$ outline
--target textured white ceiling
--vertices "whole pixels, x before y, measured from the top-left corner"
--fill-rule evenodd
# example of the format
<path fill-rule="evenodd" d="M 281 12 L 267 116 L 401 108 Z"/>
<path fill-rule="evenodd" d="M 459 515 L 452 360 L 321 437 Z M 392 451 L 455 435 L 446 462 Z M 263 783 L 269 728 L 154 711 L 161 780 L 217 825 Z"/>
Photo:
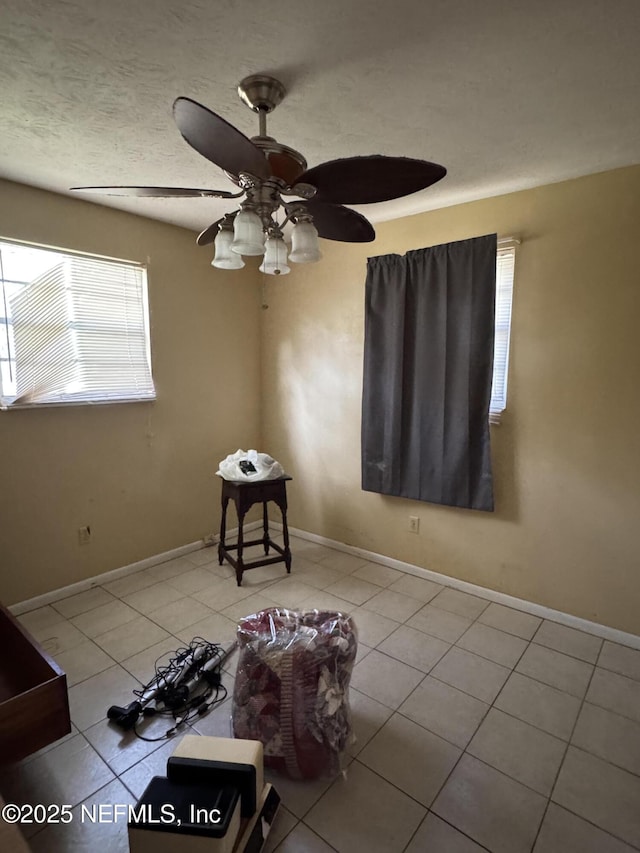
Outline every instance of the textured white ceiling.
<path fill-rule="evenodd" d="M 640 162 L 640 1 L 632 0 L 278 0 L 262 3 L 251 0 L 3 0 L 0 33 L 0 176 L 64 193 L 73 185 L 138 184 L 233 188 L 222 172 L 185 144 L 172 121 L 171 108 L 176 95 L 188 96 L 210 107 L 249 136 L 257 133 L 257 118 L 236 97 L 236 83 L 247 74 L 265 72 L 279 76 L 289 91 L 284 102 L 269 119 L 269 133 L 302 152 L 311 166 L 329 159 L 366 154 L 405 155 L 445 164 L 449 175 L 435 187 L 397 201 L 357 208 L 376 221 Z M 102 198 L 95 201 L 200 231 L 234 205 L 228 201 Z"/>

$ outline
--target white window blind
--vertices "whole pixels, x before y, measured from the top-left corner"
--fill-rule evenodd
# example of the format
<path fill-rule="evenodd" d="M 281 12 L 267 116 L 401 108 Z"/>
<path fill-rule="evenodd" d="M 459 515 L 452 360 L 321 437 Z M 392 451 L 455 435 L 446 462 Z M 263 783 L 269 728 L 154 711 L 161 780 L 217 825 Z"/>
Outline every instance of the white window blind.
<path fill-rule="evenodd" d="M 489 423 L 500 424 L 500 416 L 506 407 L 510 336 L 515 258 L 517 240 L 503 240 L 498 243 L 496 279 L 495 331 L 493 376 Z"/>
<path fill-rule="evenodd" d="M 155 394 L 151 371 L 145 267 L 137 264 L 66 253 L 0 241 L 0 269 L 2 288 L 2 303 L 0 307 L 0 387 L 3 408 L 74 403 L 98 403 L 153 399 Z"/>

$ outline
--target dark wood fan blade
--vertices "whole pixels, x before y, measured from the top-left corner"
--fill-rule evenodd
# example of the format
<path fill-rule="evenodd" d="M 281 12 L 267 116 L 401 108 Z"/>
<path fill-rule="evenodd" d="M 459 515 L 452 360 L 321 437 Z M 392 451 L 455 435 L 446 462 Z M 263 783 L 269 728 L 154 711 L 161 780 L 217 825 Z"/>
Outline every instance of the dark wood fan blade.
<path fill-rule="evenodd" d="M 180 132 L 189 145 L 206 158 L 228 172 L 238 176 L 242 171 L 263 179 L 269 177 L 270 170 L 264 154 L 243 134 L 221 117 L 189 98 L 178 97 L 173 106 L 173 115 Z"/>
<path fill-rule="evenodd" d="M 232 227 L 239 210 L 228 213 L 223 217 L 215 222 L 199 234 L 196 241 L 198 245 L 202 246 L 210 244 L 214 242 L 220 229 L 219 226 L 223 223 L 225 223 L 225 227 Z"/>
<path fill-rule="evenodd" d="M 313 199 L 308 201 L 295 202 L 295 207 L 304 207 L 311 216 L 320 237 L 331 240 L 349 242 L 369 242 L 375 239 L 375 231 L 372 226 L 364 216 L 346 207 Z"/>
<path fill-rule="evenodd" d="M 70 191 L 83 192 L 94 194 L 145 197 L 200 197 L 233 198 L 241 194 L 234 194 L 227 191 L 203 189 L 170 187 L 111 186 L 99 186 L 95 187 L 73 187 Z"/>
<path fill-rule="evenodd" d="M 380 202 L 398 198 L 421 190 L 434 184 L 446 175 L 446 168 L 431 162 L 400 157 L 390 157 L 378 155 L 333 160 L 316 166 L 299 176 L 296 182 L 312 184 L 317 190 L 316 198 L 323 201 L 344 204 L 362 204 Z"/>
<path fill-rule="evenodd" d="M 196 241 L 199 246 L 205 246 L 213 243 L 219 232 L 219 226 L 224 217 L 215 222 L 199 234 Z"/>

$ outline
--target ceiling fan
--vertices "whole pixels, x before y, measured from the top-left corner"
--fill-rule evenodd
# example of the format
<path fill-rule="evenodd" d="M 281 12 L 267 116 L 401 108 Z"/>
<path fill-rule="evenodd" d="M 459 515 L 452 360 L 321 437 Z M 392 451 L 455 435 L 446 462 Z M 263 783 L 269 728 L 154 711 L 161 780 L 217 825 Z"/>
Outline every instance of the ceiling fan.
<path fill-rule="evenodd" d="M 238 210 L 230 212 L 201 232 L 197 238 L 198 245 L 215 244 L 214 266 L 229 269 L 244 267 L 241 255 L 265 255 L 259 270 L 276 275 L 289 272 L 287 260 L 299 263 L 312 262 L 321 258 L 317 238 L 349 242 L 367 242 L 375 239 L 375 232 L 367 218 L 343 205 L 382 202 L 423 190 L 447 175 L 443 166 L 423 160 L 376 155 L 336 159 L 308 169 L 303 154 L 267 135 L 266 116 L 284 99 L 285 87 L 274 77 L 258 74 L 244 78 L 237 87 L 240 99 L 259 116 L 259 134 L 250 139 L 221 117 L 189 98 L 179 96 L 173 104 L 173 116 L 181 134 L 189 145 L 223 170 L 239 191 L 169 187 L 114 186 L 75 187 L 71 190 L 96 194 L 147 197 L 205 197 L 242 200 Z M 289 256 L 282 229 L 289 221 L 293 226 Z"/>

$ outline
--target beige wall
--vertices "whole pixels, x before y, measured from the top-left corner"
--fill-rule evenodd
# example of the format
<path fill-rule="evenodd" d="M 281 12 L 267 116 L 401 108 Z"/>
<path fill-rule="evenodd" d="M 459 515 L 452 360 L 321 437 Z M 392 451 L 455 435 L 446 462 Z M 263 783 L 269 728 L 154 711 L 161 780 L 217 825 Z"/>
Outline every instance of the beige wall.
<path fill-rule="evenodd" d="M 323 262 L 296 269 L 286 279 L 269 281 L 263 331 L 264 445 L 295 477 L 289 488 L 291 525 L 627 631 L 640 633 L 640 530 L 640 168 L 634 167 L 445 209 L 379 225 L 376 243 L 357 246 L 323 242 Z M 508 406 L 501 426 L 491 428 L 497 510 L 493 515 L 366 493 L 360 490 L 360 423 L 365 265 L 367 256 L 407 250 L 492 232 L 523 238 L 517 257 Z M 408 515 L 420 516 L 420 535 L 408 533 Z"/>
<path fill-rule="evenodd" d="M 197 247 L 189 231 L 80 201 L 0 181 L 0 236 L 140 261 L 149 260 L 148 272 L 153 370 L 157 389 L 156 402 L 0 412 L 0 444 L 2 455 L 0 502 L 0 599 L 7 605 L 196 540 L 218 529 L 220 485 L 214 474 L 219 460 L 239 447 L 259 445 L 260 386 L 259 382 L 260 300 L 253 267 L 241 272 L 216 271 L 210 266 L 211 252 Z M 91 526 L 92 543 L 83 547 L 78 544 L 78 527 Z"/>
<path fill-rule="evenodd" d="M 451 208 L 379 225 L 377 242 L 360 246 L 323 242 L 324 260 L 316 265 L 295 267 L 290 277 L 267 280 L 268 311 L 260 312 L 260 281 L 253 265 L 242 273 L 212 270 L 209 252 L 194 247 L 194 235 L 182 229 L 10 183 L 0 183 L 0 235 L 142 261 L 148 257 L 153 364 L 159 399 L 153 403 L 0 412 L 0 444 L 3 460 L 0 499 L 0 599 L 9 604 L 198 539 L 219 526 L 219 483 L 212 475 L 219 459 L 239 446 L 255 446 L 275 454 L 295 477 L 289 488 L 291 525 L 629 631 L 640 633 L 640 401 L 639 267 L 640 168 L 631 168 Z M 360 490 L 360 418 L 365 258 L 492 232 L 523 237 L 517 260 L 508 409 L 501 426 L 492 429 L 497 512 L 485 514 L 366 493 Z M 89 523 L 93 542 L 80 547 L 76 529 Z M 408 533 L 408 515 L 421 517 L 420 534 Z"/>

